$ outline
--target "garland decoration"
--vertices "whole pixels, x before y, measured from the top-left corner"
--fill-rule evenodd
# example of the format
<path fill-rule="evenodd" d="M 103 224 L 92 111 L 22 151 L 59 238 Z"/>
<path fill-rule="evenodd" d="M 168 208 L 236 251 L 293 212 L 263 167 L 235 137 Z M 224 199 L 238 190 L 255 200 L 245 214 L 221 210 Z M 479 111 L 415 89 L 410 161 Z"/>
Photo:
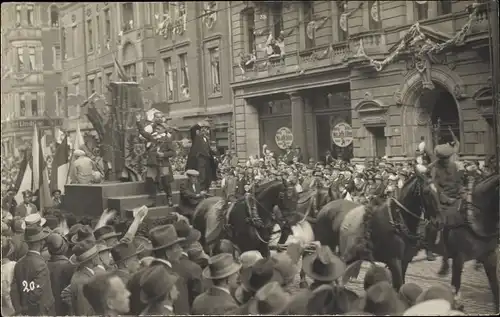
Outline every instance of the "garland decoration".
<path fill-rule="evenodd" d="M 156 34 L 162 36 L 167 39 L 174 29 L 173 25 L 172 20 L 169 14 L 163 14 L 163 17 L 162 15 L 163 20 L 159 22 L 158 23 L 156 30 Z M 157 21 L 160 20 L 160 16 L 157 14 L 155 14 L 155 18 Z"/>
<path fill-rule="evenodd" d="M 419 22 L 417 22 L 404 34 L 395 51 L 382 61 L 378 61 L 370 57 L 365 53 L 361 40 L 355 57 L 362 57 L 368 60 L 370 64 L 378 71 L 380 71 L 386 66 L 391 63 L 405 51 L 410 48 L 419 48 L 415 55 L 422 58 L 434 54 L 440 53 L 444 50 L 452 46 L 458 45 L 463 42 L 470 29 L 474 17 L 478 10 L 478 5 L 475 4 L 472 11 L 469 15 L 467 22 L 452 38 L 443 43 L 436 43 L 426 37 L 426 36 L 421 30 Z"/>
<path fill-rule="evenodd" d="M 353 14 L 359 9 L 363 6 L 363 2 L 360 2 L 358 6 L 358 7 L 352 9 L 341 14 L 340 20 L 339 24 L 341 28 L 344 32 L 347 32 L 347 21 L 349 17 Z"/>

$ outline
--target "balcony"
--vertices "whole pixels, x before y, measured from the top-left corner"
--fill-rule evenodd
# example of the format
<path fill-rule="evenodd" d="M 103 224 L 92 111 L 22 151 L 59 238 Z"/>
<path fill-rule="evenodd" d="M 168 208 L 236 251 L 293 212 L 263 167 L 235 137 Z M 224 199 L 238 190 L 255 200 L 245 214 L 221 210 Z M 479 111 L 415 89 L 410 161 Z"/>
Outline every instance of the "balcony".
<path fill-rule="evenodd" d="M 331 45 L 324 45 L 320 46 L 310 49 L 299 52 L 299 63 L 301 70 L 312 68 L 324 67 L 341 64 L 346 62 L 348 58 L 349 54 L 349 48 L 347 42 L 344 42 Z"/>
<path fill-rule="evenodd" d="M 235 77 L 236 81 L 241 81 L 268 77 L 277 75 L 282 74 L 286 72 L 286 67 L 285 62 L 287 55 L 283 56 L 267 57 L 258 59 L 248 57 L 245 62 L 243 62 L 239 65 L 234 66 L 235 73 Z"/>
<path fill-rule="evenodd" d="M 9 41 L 26 40 L 41 40 L 42 36 L 42 32 L 41 28 L 18 28 L 16 29 L 11 29 L 9 33 L 7 35 L 7 40 Z"/>
<path fill-rule="evenodd" d="M 488 32 L 489 28 L 489 24 L 488 11 L 487 3 L 482 3 L 477 5 L 479 6 L 476 8 L 476 12 L 472 20 L 471 27 L 471 34 L 481 33 L 486 32 Z"/>
<path fill-rule="evenodd" d="M 372 31 L 362 32 L 351 36 L 349 43 L 350 50 L 352 54 L 349 59 L 349 63 L 357 63 L 364 64 L 367 60 L 366 56 L 373 58 L 384 58 L 387 53 L 388 55 L 388 47 L 386 44 L 386 36 L 384 31 L 380 30 L 370 30 Z"/>

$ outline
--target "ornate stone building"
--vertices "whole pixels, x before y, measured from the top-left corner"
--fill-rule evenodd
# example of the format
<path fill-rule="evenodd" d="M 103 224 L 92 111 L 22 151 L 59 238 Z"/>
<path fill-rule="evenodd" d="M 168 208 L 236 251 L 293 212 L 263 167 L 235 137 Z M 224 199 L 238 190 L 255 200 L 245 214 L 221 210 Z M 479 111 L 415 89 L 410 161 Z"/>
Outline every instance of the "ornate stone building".
<path fill-rule="evenodd" d="M 481 158 L 494 152 L 488 34 L 488 12 L 485 4 L 472 6 L 475 1 L 354 1 L 274 2 L 232 1 L 233 92 L 235 109 L 236 147 L 240 158 L 259 153 L 262 145 L 278 150 L 291 144 L 300 147 L 305 157 L 321 158 L 329 150 L 337 157 L 352 158 L 361 161 L 367 158 L 386 156 L 394 160 L 413 158 L 420 139 L 425 139 L 429 147 L 451 139 L 450 129 L 460 141 L 460 153 L 462 157 Z"/>
<path fill-rule="evenodd" d="M 59 4 L 47 2 L 41 3 L 10 2 L 2 3 L 1 36 L 1 56 L 2 60 L 1 83 L 2 154 L 11 155 L 15 153 L 18 148 L 26 142 L 31 143 L 34 123 L 47 135 L 46 142 L 50 143 L 54 132 L 53 127 L 61 125 L 63 116 L 61 98 L 59 92 L 61 72 L 61 54 L 59 40 Z"/>
<path fill-rule="evenodd" d="M 232 92 L 230 86 L 230 65 L 222 60 L 231 60 L 230 40 L 225 34 L 229 34 L 229 2 L 119 2 L 121 3 L 68 3 L 62 7 L 62 24 L 61 33 L 64 51 L 64 64 L 63 81 L 66 89 L 68 117 L 79 117 L 76 104 L 95 92 L 99 95 L 106 95 L 107 91 L 106 86 L 112 81 L 120 81 L 114 59 L 123 67 L 123 71 L 142 88 L 147 107 L 154 107 L 168 114 L 172 121 L 180 130 L 179 139 L 188 136 L 188 129 L 194 123 L 209 116 L 212 120 L 217 145 L 221 151 L 230 145 L 230 133 L 232 122 Z M 90 124 L 80 116 L 80 127 L 91 128 Z M 74 130 L 76 118 L 68 125 Z M 144 78 L 148 78 L 146 86 Z M 77 98 L 72 95 L 83 96 Z"/>

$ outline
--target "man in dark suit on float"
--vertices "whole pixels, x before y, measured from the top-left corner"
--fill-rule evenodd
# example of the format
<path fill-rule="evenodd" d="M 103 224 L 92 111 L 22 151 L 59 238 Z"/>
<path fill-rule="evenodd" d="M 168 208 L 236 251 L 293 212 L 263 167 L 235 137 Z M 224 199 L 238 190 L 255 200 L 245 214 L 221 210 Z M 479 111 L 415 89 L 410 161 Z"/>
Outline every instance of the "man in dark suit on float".
<path fill-rule="evenodd" d="M 214 156 L 215 154 L 210 146 L 210 126 L 207 121 L 203 121 L 191 128 L 192 145 L 187 159 L 186 170 L 192 169 L 199 171 L 199 181 L 201 189 L 208 192 L 212 181 L 216 180 L 217 166 Z"/>

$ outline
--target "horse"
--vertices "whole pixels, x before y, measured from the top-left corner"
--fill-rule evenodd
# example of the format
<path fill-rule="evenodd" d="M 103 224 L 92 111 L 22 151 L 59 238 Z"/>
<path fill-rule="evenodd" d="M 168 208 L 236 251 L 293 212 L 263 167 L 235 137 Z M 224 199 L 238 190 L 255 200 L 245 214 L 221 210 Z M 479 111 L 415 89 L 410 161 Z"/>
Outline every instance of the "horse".
<path fill-rule="evenodd" d="M 422 239 L 418 232 L 422 214 L 428 200 L 424 200 L 423 196 L 431 195 L 429 183 L 423 175 L 416 174 L 409 178 L 401 189 L 399 199 L 391 198 L 385 200 L 375 199 L 365 206 L 342 199 L 333 201 L 324 206 L 320 211 L 314 229 L 315 238 L 323 245 L 328 245 L 334 252 L 338 246 L 340 255 L 347 264 L 352 263 L 357 260 L 376 261 L 385 263 L 391 272 L 394 289 L 399 289 L 404 282 L 404 278 L 408 265 L 417 253 Z"/>
<path fill-rule="evenodd" d="M 438 243 L 430 247 L 431 251 L 442 255 L 446 253 L 442 261 L 448 261 L 448 257 L 452 259 L 452 272 L 451 283 L 455 290 L 456 297 L 460 298 L 461 277 L 465 261 L 474 260 L 483 264 L 484 270 L 494 297 L 495 309 L 499 311 L 499 287 L 496 272 L 498 265 L 496 251 L 498 245 L 499 199 L 499 174 L 493 174 L 477 184 L 472 191 L 472 203 L 458 201 L 458 209 L 454 215 L 454 222 L 449 224 L 445 223 Z M 438 204 L 434 204 L 434 208 L 425 208 L 425 218 L 440 216 L 440 209 Z M 471 223 L 468 212 L 474 212 L 476 220 Z"/>
<path fill-rule="evenodd" d="M 292 216 L 287 217 L 290 226 L 290 230 L 279 230 L 279 226 L 276 224 L 269 244 L 272 249 L 279 249 L 280 245 L 287 245 L 294 241 L 300 241 L 303 245 L 307 245 L 313 242 L 315 238 L 312 225 L 315 221 L 315 215 L 311 215 L 311 212 L 316 208 L 320 209 L 328 203 L 341 197 L 340 193 L 330 189 L 322 188 L 317 191 L 311 190 L 301 193 L 298 198 L 297 207 Z M 305 273 L 300 269 L 300 282 L 303 287 L 305 284 Z M 317 206 L 312 206 L 315 202 L 315 197 L 317 201 Z"/>
<path fill-rule="evenodd" d="M 201 232 L 200 242 L 206 249 L 207 254 L 211 254 L 209 246 L 219 241 L 224 238 L 230 240 L 240 253 L 252 250 L 258 250 L 264 257 L 268 257 L 270 253 L 268 244 L 276 221 L 274 214 L 274 207 L 278 207 L 283 212 L 290 210 L 294 207 L 295 200 L 291 199 L 292 195 L 293 187 L 289 187 L 285 181 L 279 180 L 274 180 L 267 183 L 259 185 L 255 193 L 254 203 L 256 206 L 258 214 L 264 225 L 263 227 L 258 227 L 249 220 L 250 215 L 248 209 L 245 199 L 240 199 L 233 203 L 223 215 L 219 212 L 218 204 L 222 201 L 222 197 L 209 197 L 200 202 L 195 209 L 193 216 L 193 227 Z M 215 232 L 215 238 L 210 241 L 206 241 L 206 232 Z"/>

